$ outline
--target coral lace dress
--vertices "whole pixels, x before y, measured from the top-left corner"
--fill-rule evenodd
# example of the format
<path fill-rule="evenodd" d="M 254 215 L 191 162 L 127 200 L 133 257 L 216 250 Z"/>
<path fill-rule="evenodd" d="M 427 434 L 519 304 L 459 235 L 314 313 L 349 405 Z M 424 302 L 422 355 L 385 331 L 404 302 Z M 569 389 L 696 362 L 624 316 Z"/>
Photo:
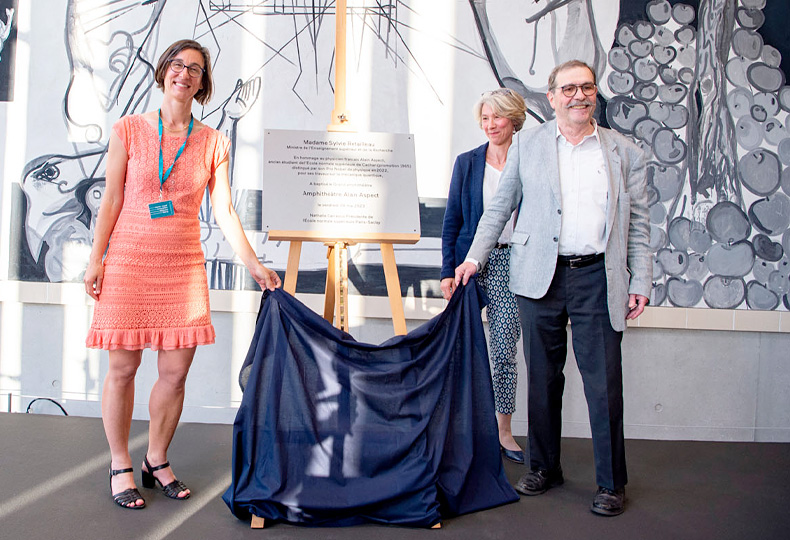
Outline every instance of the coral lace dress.
<path fill-rule="evenodd" d="M 170 350 L 214 343 L 215 331 L 211 324 L 205 260 L 200 241 L 201 231 L 198 214 L 207 184 L 219 165 L 228 158 L 230 143 L 229 138 L 206 126 L 193 131 L 164 185 L 162 199 L 173 201 L 174 215 L 155 219 L 150 218 L 148 204 L 159 201 L 159 131 L 138 114 L 121 118 L 113 127 L 123 143 L 128 154 L 123 206 L 112 234 L 104 261 L 104 278 L 86 343 L 90 348 L 139 350 L 145 348 Z M 170 166 L 185 138 L 164 134 L 162 145 L 165 169 Z"/>

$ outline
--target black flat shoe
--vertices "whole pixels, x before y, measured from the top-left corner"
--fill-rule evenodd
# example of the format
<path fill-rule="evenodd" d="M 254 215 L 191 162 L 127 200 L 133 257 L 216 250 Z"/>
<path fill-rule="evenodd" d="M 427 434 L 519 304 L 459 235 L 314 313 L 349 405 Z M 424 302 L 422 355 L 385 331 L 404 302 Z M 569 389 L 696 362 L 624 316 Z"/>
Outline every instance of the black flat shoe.
<path fill-rule="evenodd" d="M 625 493 L 623 488 L 615 490 L 611 490 L 603 487 L 599 487 L 591 505 L 591 511 L 596 514 L 606 516 L 617 516 L 624 512 Z"/>
<path fill-rule="evenodd" d="M 114 470 L 110 468 L 109 472 L 110 482 L 110 489 L 113 500 L 117 505 L 123 508 L 135 510 L 145 508 L 145 502 L 139 491 L 135 488 L 130 488 L 116 494 L 112 493 L 112 478 L 117 475 L 129 473 L 133 473 L 133 468 Z M 136 500 L 142 500 L 144 501 L 142 505 L 137 505 Z"/>
<path fill-rule="evenodd" d="M 504 457 L 510 461 L 520 464 L 525 464 L 525 455 L 523 450 L 511 450 L 507 449 L 500 445 L 500 450 Z"/>
<path fill-rule="evenodd" d="M 169 461 L 156 467 L 152 467 L 145 456 L 144 463 L 146 470 L 141 470 L 142 476 L 142 484 L 144 488 L 155 488 L 157 483 L 168 498 L 179 500 L 184 500 L 190 497 L 189 493 L 182 497 L 178 496 L 180 492 L 186 491 L 188 489 L 183 482 L 176 479 L 164 486 L 153 474 L 156 471 L 166 468 L 170 466 Z"/>
<path fill-rule="evenodd" d="M 561 467 L 559 466 L 553 470 L 547 470 L 541 469 L 529 472 L 521 477 L 514 487 L 516 491 L 522 494 L 531 496 L 545 493 L 550 488 L 564 484 L 564 479 Z"/>

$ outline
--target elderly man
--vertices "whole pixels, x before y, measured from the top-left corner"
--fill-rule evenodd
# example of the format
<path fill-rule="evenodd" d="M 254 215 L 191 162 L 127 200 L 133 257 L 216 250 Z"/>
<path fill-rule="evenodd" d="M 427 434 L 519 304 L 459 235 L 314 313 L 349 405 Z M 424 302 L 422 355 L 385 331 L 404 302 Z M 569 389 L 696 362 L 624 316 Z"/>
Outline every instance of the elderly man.
<path fill-rule="evenodd" d="M 621 341 L 627 320 L 639 317 L 648 301 L 652 274 L 644 155 L 640 149 L 622 135 L 598 126 L 593 118 L 597 92 L 595 72 L 582 61 L 573 60 L 557 66 L 549 77 L 548 99 L 557 119 L 517 134 L 509 153 L 496 196 L 481 218 L 466 261 L 455 270 L 456 283 L 465 282 L 480 269 L 480 261 L 486 261 L 509 217 L 516 208 L 520 209 L 511 242 L 510 289 L 517 295 L 529 371 L 528 432 L 530 470 L 516 483 L 516 489 L 524 495 L 538 495 L 564 482 L 560 462 L 561 412 L 567 344 L 566 327 L 570 318 L 575 356 L 583 380 L 591 424 L 598 489 L 590 508 L 595 514 L 611 516 L 624 512 L 626 473 L 623 427 Z"/>

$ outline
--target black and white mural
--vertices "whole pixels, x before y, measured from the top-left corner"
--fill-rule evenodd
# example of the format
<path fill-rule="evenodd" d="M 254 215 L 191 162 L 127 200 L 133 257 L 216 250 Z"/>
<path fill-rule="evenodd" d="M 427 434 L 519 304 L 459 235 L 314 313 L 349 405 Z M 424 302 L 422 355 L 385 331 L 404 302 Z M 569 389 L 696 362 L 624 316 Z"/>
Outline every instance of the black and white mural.
<path fill-rule="evenodd" d="M 16 42 L 17 34 L 16 29 L 17 25 L 15 16 L 17 12 L 17 0 L 0 0 L 0 101 L 13 101 L 14 79 L 14 66 Z"/>
<path fill-rule="evenodd" d="M 325 128 L 333 106 L 334 2 L 297 0 L 252 2 L 195 0 L 67 0 L 63 17 L 67 73 L 61 71 L 38 105 L 62 104 L 61 110 L 48 116 L 48 137 L 34 140 L 27 146 L 30 156 L 21 176 L 20 191 L 16 189 L 14 231 L 15 254 L 11 258 L 10 277 L 28 281 L 68 282 L 81 280 L 91 245 L 93 224 L 102 195 L 105 151 L 111 125 L 122 116 L 155 108 L 159 95 L 153 73 L 160 52 L 173 41 L 188 35 L 211 49 L 215 84 L 215 99 L 195 114 L 204 122 L 227 134 L 232 141 L 231 182 L 236 208 L 247 231 L 252 231 L 254 246 L 266 264 L 283 269 L 289 246 L 269 243 L 261 229 L 261 144 L 264 125 L 297 129 Z M 356 29 L 357 51 L 372 48 L 391 78 L 401 71 L 415 73 L 435 101 L 436 94 L 403 40 L 409 30 L 398 23 L 398 13 L 409 9 L 403 2 L 366 2 L 351 3 L 349 16 Z M 212 289 L 256 288 L 243 266 L 233 261 L 233 254 L 214 221 L 207 197 L 200 215 L 207 269 Z M 326 265 L 325 247 L 319 246 L 303 256 L 300 290 L 322 290 Z M 61 136 L 53 141 L 52 130 Z"/>
<path fill-rule="evenodd" d="M 651 242 L 655 253 L 653 305 L 723 308 L 745 307 L 764 310 L 790 307 L 790 230 L 790 129 L 790 88 L 786 85 L 788 38 L 781 22 L 790 14 L 788 3 L 762 0 L 702 0 L 698 2 L 675 2 L 667 0 L 621 1 L 613 37 L 602 3 L 591 0 L 552 0 L 527 3 L 517 15 L 532 28 L 525 34 L 532 38 L 531 61 L 549 55 L 556 63 L 572 58 L 584 59 L 597 70 L 600 98 L 599 122 L 632 137 L 648 153 L 652 231 Z M 513 67 L 517 56 L 500 45 L 502 33 L 492 20 L 502 9 L 498 2 L 472 1 L 491 66 L 501 84 L 522 92 L 539 122 L 551 116 L 542 88 L 526 83 L 535 73 L 534 63 Z"/>
<path fill-rule="evenodd" d="M 790 310 L 790 88 L 786 81 L 790 59 L 790 34 L 785 29 L 790 3 L 770 0 L 430 0 L 348 0 L 349 101 L 357 130 L 415 134 L 423 240 L 395 252 L 405 296 L 438 298 L 441 220 L 454 156 L 484 141 L 470 111 L 481 92 L 503 85 L 521 92 L 530 107 L 526 128 L 552 118 L 545 94 L 548 73 L 556 63 L 578 57 L 595 68 L 599 83 L 599 122 L 630 136 L 648 153 L 654 278 L 651 305 L 769 310 Z M 101 200 L 108 129 L 120 116 L 156 108 L 159 98 L 152 72 L 161 50 L 177 38 L 193 37 L 212 50 L 216 88 L 213 102 L 194 112 L 202 121 L 226 133 L 232 139 L 232 187 L 237 209 L 261 257 L 274 268 L 284 271 L 288 244 L 269 241 L 261 230 L 262 129 L 320 129 L 326 128 L 334 102 L 334 2 L 330 0 L 213 1 L 207 0 L 69 0 L 32 15 L 30 85 L 27 91 L 29 125 L 24 169 L 13 179 L 11 229 L 10 279 L 53 282 L 79 281 L 87 260 L 96 210 Z M 200 211 L 207 270 L 213 289 L 238 289 L 252 286 L 213 222 L 209 203 Z M 377 248 L 363 245 L 351 249 L 350 286 L 363 295 L 387 294 Z M 325 248 L 319 244 L 304 250 L 298 291 L 319 293 L 324 285 Z M 19 8 L 0 2 L 0 36 L 4 36 Z M 64 62 L 37 63 L 62 53 Z M 7 47 L 0 50 L 0 69 L 6 61 Z M 66 28 L 62 36 L 52 35 L 52 28 Z M 47 74 L 36 71 L 36 65 L 47 65 Z"/>
<path fill-rule="evenodd" d="M 651 240 L 655 255 L 653 304 L 689 307 L 735 308 L 742 305 L 761 310 L 790 307 L 790 230 L 790 133 L 787 129 L 790 106 L 790 89 L 787 85 L 782 57 L 790 53 L 782 23 L 790 11 L 787 3 L 762 0 L 703 0 L 697 5 L 655 0 L 646 3 L 644 14 L 633 13 L 621 18 L 614 45 L 608 52 L 607 82 L 610 92 L 605 115 L 610 126 L 635 138 L 651 157 L 649 168 L 652 232 Z"/>

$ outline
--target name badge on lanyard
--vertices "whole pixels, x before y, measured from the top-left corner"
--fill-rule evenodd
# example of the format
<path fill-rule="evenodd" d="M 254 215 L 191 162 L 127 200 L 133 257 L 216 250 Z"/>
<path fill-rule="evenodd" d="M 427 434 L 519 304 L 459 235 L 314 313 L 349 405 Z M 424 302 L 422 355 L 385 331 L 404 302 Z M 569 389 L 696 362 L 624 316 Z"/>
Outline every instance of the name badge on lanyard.
<path fill-rule="evenodd" d="M 186 138 L 178 150 L 173 162 L 168 169 L 164 172 L 164 162 L 162 146 L 163 134 L 163 124 L 161 116 L 161 108 L 159 114 L 158 129 L 160 146 L 159 153 L 159 179 L 160 183 L 159 198 L 159 202 L 149 203 L 149 211 L 151 219 L 155 219 L 174 215 L 174 207 L 171 200 L 162 200 L 164 183 L 168 178 L 176 162 L 182 153 L 193 128 L 194 119 L 190 114 L 190 121 Z"/>
<path fill-rule="evenodd" d="M 151 219 L 155 219 L 163 217 L 168 217 L 174 215 L 174 209 L 172 201 L 168 200 L 162 201 L 149 204 L 149 210 Z"/>

